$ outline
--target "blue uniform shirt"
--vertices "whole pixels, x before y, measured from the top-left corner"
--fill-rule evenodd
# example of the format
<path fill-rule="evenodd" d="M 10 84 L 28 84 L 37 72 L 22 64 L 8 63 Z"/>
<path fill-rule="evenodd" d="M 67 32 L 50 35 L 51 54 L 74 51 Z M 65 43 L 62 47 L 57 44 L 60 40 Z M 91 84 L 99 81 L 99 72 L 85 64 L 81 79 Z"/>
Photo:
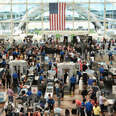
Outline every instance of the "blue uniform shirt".
<path fill-rule="evenodd" d="M 77 77 L 73 76 L 70 78 L 70 83 L 75 84 L 76 82 L 76 78 Z"/>
<path fill-rule="evenodd" d="M 31 96 L 32 94 L 33 93 L 29 90 L 27 93 L 28 96 Z"/>
<path fill-rule="evenodd" d="M 99 68 L 100 73 L 104 73 L 104 68 L 102 67 Z"/>
<path fill-rule="evenodd" d="M 37 94 L 37 96 L 41 97 L 42 96 L 42 92 L 39 90 Z"/>
<path fill-rule="evenodd" d="M 60 55 L 64 55 L 64 52 L 62 51 L 61 50 Z"/>
<path fill-rule="evenodd" d="M 37 63 L 37 67 L 39 68 L 40 67 L 40 63 Z"/>
<path fill-rule="evenodd" d="M 88 85 L 92 85 L 94 81 L 92 80 L 94 79 L 88 79 Z"/>
<path fill-rule="evenodd" d="M 92 111 L 93 109 L 93 104 L 92 106 L 91 102 L 87 102 L 85 105 L 86 109 L 86 111 Z"/>
<path fill-rule="evenodd" d="M 41 82 L 43 80 L 43 76 L 40 76 L 39 79 Z"/>
<path fill-rule="evenodd" d="M 104 76 L 100 76 L 100 79 L 104 79 Z"/>
<path fill-rule="evenodd" d="M 77 72 L 78 76 L 81 76 L 81 72 Z"/>
<path fill-rule="evenodd" d="M 52 64 L 51 60 L 49 63 L 50 67 Z"/>
<path fill-rule="evenodd" d="M 16 51 L 12 51 L 14 52 L 11 54 L 16 55 Z"/>
<path fill-rule="evenodd" d="M 112 56 L 112 52 L 109 52 L 109 56 Z"/>
<path fill-rule="evenodd" d="M 18 78 L 18 74 L 16 73 L 17 72 L 13 73 L 12 77 L 15 79 Z"/>
<path fill-rule="evenodd" d="M 47 103 L 53 105 L 54 105 L 55 102 L 54 99 L 48 99 Z"/>
<path fill-rule="evenodd" d="M 41 68 L 40 73 L 43 73 L 45 71 L 42 69 Z"/>

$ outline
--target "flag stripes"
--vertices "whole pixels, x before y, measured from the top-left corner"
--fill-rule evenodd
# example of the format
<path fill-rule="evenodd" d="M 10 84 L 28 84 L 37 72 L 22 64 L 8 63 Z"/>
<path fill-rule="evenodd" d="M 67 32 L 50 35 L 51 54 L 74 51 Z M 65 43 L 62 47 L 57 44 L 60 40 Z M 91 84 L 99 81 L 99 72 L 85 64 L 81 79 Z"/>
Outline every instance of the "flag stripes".
<path fill-rule="evenodd" d="M 52 31 L 56 30 L 54 31 L 58 30 L 56 31 L 60 30 L 58 31 L 65 30 L 65 19 L 66 7 L 66 3 L 49 3 L 49 10 L 50 14 L 49 18 L 50 24 L 50 30 Z"/>

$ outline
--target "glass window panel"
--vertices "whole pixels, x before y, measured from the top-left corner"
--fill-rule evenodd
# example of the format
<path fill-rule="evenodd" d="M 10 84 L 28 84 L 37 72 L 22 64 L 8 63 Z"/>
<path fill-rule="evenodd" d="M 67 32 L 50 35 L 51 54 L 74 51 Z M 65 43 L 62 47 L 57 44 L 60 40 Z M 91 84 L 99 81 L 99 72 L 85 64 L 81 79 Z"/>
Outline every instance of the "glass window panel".
<path fill-rule="evenodd" d="M 29 4 L 28 9 L 28 20 L 31 21 L 41 21 L 42 10 L 40 9 L 42 8 L 40 4 Z"/>
<path fill-rule="evenodd" d="M 89 2 L 89 0 L 74 0 L 75 3 L 85 2 Z"/>
<path fill-rule="evenodd" d="M 110 21 L 106 22 L 106 28 L 109 29 L 115 29 L 116 31 L 116 22 L 113 22 Z"/>
<path fill-rule="evenodd" d="M 110 2 L 116 2 L 116 0 L 105 0 L 103 1 Z"/>
<path fill-rule="evenodd" d="M 113 13 L 112 4 L 106 4 L 106 16 L 107 20 L 108 18 L 112 19 L 113 17 Z"/>
<path fill-rule="evenodd" d="M 116 19 L 116 4 L 114 4 L 108 3 L 110 4 L 106 4 L 106 16 L 107 20 L 110 19 L 111 20 L 112 18 L 112 20 Z"/>
<path fill-rule="evenodd" d="M 43 8 L 45 9 L 42 9 L 42 10 L 43 14 L 42 12 L 43 18 L 43 30 L 50 30 L 49 15 L 49 4 L 47 3 L 48 4 L 44 4 Z"/>
<path fill-rule="evenodd" d="M 87 31 L 88 29 L 88 21 L 75 21 L 74 24 L 74 30 L 83 31 Z"/>
<path fill-rule="evenodd" d="M 87 22 L 89 23 L 88 27 L 89 25 L 89 33 L 91 34 L 96 33 L 96 29 L 93 23 L 91 22 Z"/>
<path fill-rule="evenodd" d="M 78 29 L 76 30 L 82 29 L 86 29 L 84 30 L 88 29 L 88 9 L 87 11 L 88 7 L 88 4 L 74 4 L 74 29 Z M 86 25 L 85 26 L 85 24 L 86 24 Z"/>
<path fill-rule="evenodd" d="M 41 3 L 43 1 L 41 0 L 27 0 L 29 4 L 30 3 Z M 47 3 L 47 0 L 46 1 Z"/>
<path fill-rule="evenodd" d="M 24 22 L 14 22 L 13 25 L 13 35 L 18 35 L 24 32 L 25 28 Z M 21 26 L 20 27 L 20 25 L 21 25 Z"/>
<path fill-rule="evenodd" d="M 10 0 L 0 0 L 0 3 L 10 3 L 12 1 Z"/>
<path fill-rule="evenodd" d="M 104 0 L 90 0 L 90 2 L 104 2 Z"/>
<path fill-rule="evenodd" d="M 44 3 L 49 2 L 47 3 L 51 2 L 49 3 L 54 2 L 59 2 L 57 1 L 62 2 L 73 2 L 73 0 L 43 0 Z"/>
<path fill-rule="evenodd" d="M 48 2 L 46 3 L 58 2 L 58 0 L 43 0 L 44 3 Z"/>
<path fill-rule="evenodd" d="M 73 2 L 73 0 L 59 0 L 59 2 Z"/>
<path fill-rule="evenodd" d="M 29 3 L 43 3 L 41 2 L 46 3 L 58 2 L 58 1 L 59 0 L 34 0 L 28 0 Z M 59 1 L 62 1 L 60 2 L 65 2 L 72 1 L 74 0 L 60 0 Z"/>
<path fill-rule="evenodd" d="M 43 30 L 47 31 L 50 30 L 50 26 L 49 21 L 44 21 L 43 26 Z"/>
<path fill-rule="evenodd" d="M 66 21 L 66 25 L 65 30 L 73 30 L 73 25 L 71 21 Z"/>
<path fill-rule="evenodd" d="M 96 17 L 98 21 L 99 20 L 104 20 L 104 4 L 90 4 L 90 12 L 91 18 L 89 19 L 94 20 L 95 20 Z M 92 19 L 92 17 L 93 17 L 93 18 Z"/>
<path fill-rule="evenodd" d="M 6 22 L 8 23 L 5 22 L 1 22 L 0 25 L 0 35 L 10 35 L 11 33 L 11 23 Z"/>
<path fill-rule="evenodd" d="M 12 3 L 25 3 L 27 1 L 25 0 L 12 0 Z"/>
<path fill-rule="evenodd" d="M 8 20 L 11 19 L 11 6 L 9 5 L 0 5 L 0 21 Z"/>
<path fill-rule="evenodd" d="M 114 4 L 112 4 L 112 11 L 113 9 L 112 14 L 112 18 L 115 19 L 116 19 L 116 3 Z"/>
<path fill-rule="evenodd" d="M 116 22 L 115 22 L 110 21 L 106 22 L 106 32 L 108 36 L 112 36 L 112 37 L 116 35 Z"/>
<path fill-rule="evenodd" d="M 12 8 L 13 19 L 16 21 L 21 21 L 19 20 L 23 21 L 26 20 L 26 4 L 16 4 L 18 5 L 13 5 Z"/>
<path fill-rule="evenodd" d="M 73 5 L 71 4 L 67 4 L 66 7 L 66 18 L 65 16 L 66 20 L 65 18 L 66 22 L 66 30 L 72 30 L 73 28 Z"/>
<path fill-rule="evenodd" d="M 98 33 L 103 34 L 104 28 L 104 21 L 91 21 L 90 24 L 90 29 L 92 24 L 93 27 L 94 25 L 94 30 L 95 32 L 98 31 Z"/>
<path fill-rule="evenodd" d="M 88 4 L 75 4 L 74 7 L 74 20 L 88 20 Z"/>
<path fill-rule="evenodd" d="M 28 32 L 28 33 L 39 34 L 40 31 L 42 30 L 42 26 L 41 21 L 39 22 L 30 22 L 27 24 Z"/>

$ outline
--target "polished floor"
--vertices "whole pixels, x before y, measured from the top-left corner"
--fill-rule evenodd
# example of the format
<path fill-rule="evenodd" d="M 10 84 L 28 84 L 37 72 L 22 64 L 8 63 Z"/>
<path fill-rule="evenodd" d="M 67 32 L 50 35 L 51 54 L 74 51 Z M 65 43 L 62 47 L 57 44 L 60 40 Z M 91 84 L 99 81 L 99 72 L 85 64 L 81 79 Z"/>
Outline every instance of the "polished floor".
<path fill-rule="evenodd" d="M 76 87 L 75 94 L 73 95 L 64 95 L 64 99 L 60 102 L 60 107 L 62 109 L 61 114 L 61 116 L 65 116 L 64 113 L 65 115 L 65 110 L 66 108 L 70 110 L 71 113 L 71 109 L 74 107 L 75 107 L 72 103 L 73 100 L 77 99 L 81 101 L 82 100 L 82 96 L 79 94 L 78 85 L 76 85 Z M 103 56 L 102 60 L 99 55 L 98 57 L 97 55 L 96 60 L 97 61 L 104 61 L 108 64 L 109 64 L 108 57 L 109 56 Z M 58 105 L 58 101 L 55 95 L 54 96 L 55 102 L 55 106 L 56 108 L 59 107 Z M 0 104 L 0 112 L 1 112 L 4 106 L 4 103 Z M 115 67 L 116 66 L 116 62 L 114 60 L 113 62 L 113 66 Z M 7 91 L 7 89 L 2 89 L 1 87 L 0 91 Z M 1 115 L 0 113 L 0 116 L 5 116 L 5 115 L 4 111 Z M 108 114 L 107 112 L 105 116 L 110 116 L 109 112 Z M 76 115 L 70 115 L 73 116 L 78 116 Z"/>

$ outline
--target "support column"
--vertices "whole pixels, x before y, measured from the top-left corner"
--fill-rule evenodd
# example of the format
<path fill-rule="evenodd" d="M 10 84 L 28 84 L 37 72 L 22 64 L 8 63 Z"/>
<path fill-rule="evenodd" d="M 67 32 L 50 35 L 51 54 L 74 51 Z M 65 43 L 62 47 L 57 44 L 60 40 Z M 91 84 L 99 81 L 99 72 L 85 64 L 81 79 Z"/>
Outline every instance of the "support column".
<path fill-rule="evenodd" d="M 41 14 L 41 20 L 42 32 L 44 31 L 43 27 L 44 19 L 43 15 L 44 11 L 43 7 L 44 9 L 44 5 L 43 0 L 40 1 L 42 1 L 41 4 L 41 12 L 42 16 Z"/>
<path fill-rule="evenodd" d="M 74 0 L 73 1 L 72 5 L 73 11 L 73 32 L 74 30 Z"/>
<path fill-rule="evenodd" d="M 26 0 L 26 20 L 25 24 L 26 22 L 26 28 L 25 26 L 26 30 L 26 36 L 28 33 L 28 0 Z"/>
<path fill-rule="evenodd" d="M 104 39 L 106 36 L 106 1 L 104 1 Z"/>
<path fill-rule="evenodd" d="M 90 0 L 89 0 L 88 9 L 88 36 L 90 32 Z"/>

